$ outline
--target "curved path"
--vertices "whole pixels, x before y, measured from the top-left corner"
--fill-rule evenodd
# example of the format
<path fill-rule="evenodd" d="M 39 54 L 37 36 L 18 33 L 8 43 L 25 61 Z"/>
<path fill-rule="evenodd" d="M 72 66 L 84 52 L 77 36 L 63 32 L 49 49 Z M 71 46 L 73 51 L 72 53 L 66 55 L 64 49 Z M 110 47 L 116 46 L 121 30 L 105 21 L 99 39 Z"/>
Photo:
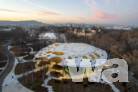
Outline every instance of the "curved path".
<path fill-rule="evenodd" d="M 12 69 L 14 64 L 15 58 L 14 54 L 12 54 L 8 49 L 8 45 L 10 44 L 6 44 L 4 47 L 4 50 L 8 57 L 9 58 L 7 62 L 7 65 L 4 71 L 1 73 L 0 78 L 0 92 L 2 92 L 2 84 L 7 75 L 9 74 Z"/>

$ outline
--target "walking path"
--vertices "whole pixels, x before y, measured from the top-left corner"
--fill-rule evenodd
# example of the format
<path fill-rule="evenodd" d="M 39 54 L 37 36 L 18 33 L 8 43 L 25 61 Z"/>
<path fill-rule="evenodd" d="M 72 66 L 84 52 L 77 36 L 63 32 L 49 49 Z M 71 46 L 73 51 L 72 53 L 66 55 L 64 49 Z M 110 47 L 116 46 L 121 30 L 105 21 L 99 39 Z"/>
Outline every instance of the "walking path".
<path fill-rule="evenodd" d="M 11 53 L 8 49 L 8 45 L 7 43 L 4 47 L 4 50 L 7 55 L 8 59 L 9 58 L 7 62 L 7 64 L 3 72 L 1 73 L 0 78 L 0 92 L 2 92 L 2 84 L 5 78 L 9 73 L 12 69 L 14 64 L 15 58 L 13 54 L 14 53 Z"/>

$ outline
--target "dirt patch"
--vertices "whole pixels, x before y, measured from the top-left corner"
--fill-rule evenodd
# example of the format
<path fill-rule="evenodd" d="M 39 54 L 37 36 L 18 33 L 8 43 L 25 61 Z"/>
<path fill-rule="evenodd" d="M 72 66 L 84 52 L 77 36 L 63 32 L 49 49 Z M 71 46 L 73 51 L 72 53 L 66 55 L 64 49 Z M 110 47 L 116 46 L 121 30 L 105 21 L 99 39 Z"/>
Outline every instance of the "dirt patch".
<path fill-rule="evenodd" d="M 40 67 L 44 66 L 48 64 L 50 64 L 50 62 L 45 61 L 41 61 L 38 65 L 38 67 Z"/>
<path fill-rule="evenodd" d="M 15 56 L 24 56 L 28 54 L 29 54 L 30 50 L 31 51 L 29 47 L 25 46 L 13 46 L 10 50 L 14 52 Z"/>
<path fill-rule="evenodd" d="M 23 58 L 26 60 L 32 60 L 34 58 L 34 54 L 30 54 L 25 57 Z"/>
<path fill-rule="evenodd" d="M 16 65 L 15 70 L 15 74 L 18 75 L 32 70 L 35 69 L 35 62 L 26 62 L 24 63 L 20 63 Z"/>
<path fill-rule="evenodd" d="M 48 78 L 48 76 L 44 74 L 47 72 L 47 68 L 44 68 L 43 70 L 36 72 L 30 74 L 26 76 L 24 76 L 18 79 L 21 84 L 30 89 L 34 91 L 35 92 L 48 92 L 47 88 L 41 86 L 43 83 L 44 79 Z"/>
<path fill-rule="evenodd" d="M 6 66 L 7 62 L 1 62 L 0 65 L 0 67 L 2 67 Z"/>
<path fill-rule="evenodd" d="M 49 74 L 51 74 L 51 76 L 59 78 L 60 77 L 64 77 L 62 76 L 64 75 L 59 72 L 53 71 Z"/>
<path fill-rule="evenodd" d="M 52 68 L 56 70 L 63 70 L 63 67 L 60 65 L 54 65 Z"/>
<path fill-rule="evenodd" d="M 115 82 L 116 83 L 112 83 L 121 91 L 119 92 L 137 92 L 138 88 L 135 84 L 131 83 L 127 83 Z"/>
<path fill-rule="evenodd" d="M 109 85 L 98 83 L 90 83 L 86 80 L 88 79 L 83 79 L 85 80 L 81 83 L 76 83 L 72 82 L 71 78 L 70 80 L 68 79 L 60 81 L 58 80 L 53 79 L 49 81 L 48 84 L 49 86 L 50 84 L 53 88 L 54 92 L 113 92 Z"/>

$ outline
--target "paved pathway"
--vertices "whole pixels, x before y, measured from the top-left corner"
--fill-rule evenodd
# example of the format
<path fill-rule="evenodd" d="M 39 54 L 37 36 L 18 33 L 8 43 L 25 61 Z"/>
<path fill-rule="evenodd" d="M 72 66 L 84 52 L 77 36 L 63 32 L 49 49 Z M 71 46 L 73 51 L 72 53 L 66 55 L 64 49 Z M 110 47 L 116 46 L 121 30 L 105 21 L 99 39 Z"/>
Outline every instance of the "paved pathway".
<path fill-rule="evenodd" d="M 8 49 L 8 45 L 7 43 L 4 47 L 4 50 L 7 55 L 9 59 L 8 60 L 8 64 L 4 71 L 1 73 L 0 78 L 0 92 L 2 92 L 2 84 L 6 76 L 9 74 L 13 67 L 15 59 L 15 57 Z"/>

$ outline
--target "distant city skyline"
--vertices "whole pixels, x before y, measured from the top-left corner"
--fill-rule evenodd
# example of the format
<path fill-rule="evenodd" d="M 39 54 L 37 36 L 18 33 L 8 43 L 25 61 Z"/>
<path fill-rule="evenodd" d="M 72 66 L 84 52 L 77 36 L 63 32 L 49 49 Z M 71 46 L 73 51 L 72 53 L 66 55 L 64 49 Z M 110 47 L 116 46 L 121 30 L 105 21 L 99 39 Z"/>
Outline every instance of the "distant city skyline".
<path fill-rule="evenodd" d="M 69 22 L 74 23 L 78 23 L 97 24 L 119 24 L 138 25 L 138 0 L 0 0 L 0 20 L 12 21 L 16 21 L 33 20 L 40 21 L 42 22 L 51 24 L 52 23 L 67 23 Z"/>

